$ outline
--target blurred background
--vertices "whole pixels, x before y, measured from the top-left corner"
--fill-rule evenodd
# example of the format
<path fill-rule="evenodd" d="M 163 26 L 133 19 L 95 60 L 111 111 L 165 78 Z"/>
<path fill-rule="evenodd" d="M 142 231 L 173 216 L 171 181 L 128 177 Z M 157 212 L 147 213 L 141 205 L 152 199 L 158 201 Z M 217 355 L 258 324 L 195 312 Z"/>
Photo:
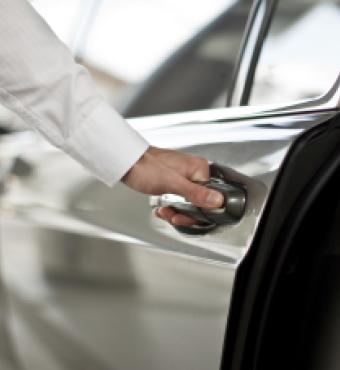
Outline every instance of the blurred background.
<path fill-rule="evenodd" d="M 198 6 L 194 0 L 73 0 L 33 0 L 32 4 L 48 23 L 63 42 L 68 46 L 78 62 L 86 66 L 94 78 L 100 91 L 113 106 L 122 114 L 130 117 L 208 108 L 214 106 L 225 106 L 227 89 L 236 59 L 251 2 L 250 0 L 211 0 Z M 22 127 L 20 120 L 1 108 L 0 118 L 3 124 Z M 202 88 L 201 92 L 197 87 L 198 80 Z M 230 7 L 236 8 L 230 13 Z"/>
<path fill-rule="evenodd" d="M 197 7 L 194 0 L 183 1 L 178 0 L 63 0 L 56 2 L 52 0 L 34 0 L 33 5 L 47 21 L 60 38 L 68 45 L 77 60 L 88 67 L 96 80 L 101 91 L 112 103 L 120 107 L 124 104 L 124 100 L 138 88 L 152 73 L 160 64 L 226 9 L 230 6 L 231 0 L 212 0 Z"/>

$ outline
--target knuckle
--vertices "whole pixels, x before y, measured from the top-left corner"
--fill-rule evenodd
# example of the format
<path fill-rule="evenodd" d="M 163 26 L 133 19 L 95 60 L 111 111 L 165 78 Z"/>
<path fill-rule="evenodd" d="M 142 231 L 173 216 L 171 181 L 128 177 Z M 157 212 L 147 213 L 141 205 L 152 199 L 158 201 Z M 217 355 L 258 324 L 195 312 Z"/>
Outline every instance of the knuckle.
<path fill-rule="evenodd" d="M 205 158 L 196 157 L 192 163 L 191 165 L 193 170 L 191 176 L 192 180 L 197 180 L 204 181 L 208 179 L 209 175 L 209 169 L 208 162 Z"/>
<path fill-rule="evenodd" d="M 208 166 L 208 162 L 205 158 L 199 157 L 194 157 L 193 162 L 194 165 L 198 168 L 204 168 Z"/>
<path fill-rule="evenodd" d="M 200 158 L 201 164 L 202 166 L 207 167 L 209 166 L 209 164 L 208 160 L 204 158 Z"/>

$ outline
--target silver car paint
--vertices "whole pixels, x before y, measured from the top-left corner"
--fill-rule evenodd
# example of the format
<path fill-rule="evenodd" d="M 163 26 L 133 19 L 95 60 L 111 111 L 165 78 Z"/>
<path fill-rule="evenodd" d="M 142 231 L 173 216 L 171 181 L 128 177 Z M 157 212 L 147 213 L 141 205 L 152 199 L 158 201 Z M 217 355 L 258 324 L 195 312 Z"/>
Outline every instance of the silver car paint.
<path fill-rule="evenodd" d="M 302 133 L 335 115 L 334 102 L 339 96 L 334 93 L 326 99 L 282 109 L 278 107 L 225 109 L 186 113 L 131 120 L 132 124 L 154 145 L 180 149 L 202 156 L 223 166 L 232 168 L 247 187 L 248 199 L 245 216 L 238 224 L 226 226 L 204 236 L 194 237 L 181 234 L 152 215 L 147 196 L 135 193 L 122 184 L 110 189 L 99 183 L 63 153 L 51 148 L 34 135 L 25 133 L 9 140 L 21 141 L 20 147 L 26 146 L 23 156 L 35 169 L 32 175 L 27 177 L 13 176 L 8 180 L 12 183 L 2 201 L 3 276 L 7 290 L 10 309 L 10 328 L 15 347 L 27 369 L 139 369 L 143 370 L 204 369 L 218 369 L 222 348 L 230 298 L 236 269 L 249 249 L 268 197 L 289 149 Z M 14 148 L 13 144 L 3 141 L 0 153 L 8 153 L 5 148 Z"/>

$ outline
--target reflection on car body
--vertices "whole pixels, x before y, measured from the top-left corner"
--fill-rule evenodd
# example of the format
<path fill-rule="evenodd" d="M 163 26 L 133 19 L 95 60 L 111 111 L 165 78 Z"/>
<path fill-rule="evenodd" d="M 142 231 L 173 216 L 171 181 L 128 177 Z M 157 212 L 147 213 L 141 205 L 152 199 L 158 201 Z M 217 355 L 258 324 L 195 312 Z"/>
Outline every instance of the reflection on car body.
<path fill-rule="evenodd" d="M 246 31 L 230 100 L 236 106 L 130 119 L 130 123 L 154 145 L 176 148 L 205 157 L 222 168 L 231 169 L 248 194 L 245 213 L 238 222 L 218 227 L 204 235 L 188 235 L 154 217 L 147 197 L 136 193 L 119 183 L 113 190 L 96 181 L 75 162 L 30 132 L 13 133 L 1 139 L 0 148 L 3 158 L 12 159 L 19 154 L 31 169 L 27 172 L 14 171 L 5 178 L 6 191 L 1 195 L 2 267 L 7 308 L 2 319 L 7 325 L 1 359 L 8 368 L 15 369 L 15 363 L 22 363 L 26 369 L 138 369 L 142 370 L 271 369 L 335 369 L 338 365 L 334 349 L 339 338 L 320 311 L 319 316 L 312 309 L 322 286 L 327 307 L 334 308 L 329 317 L 337 328 L 337 285 L 329 287 L 329 278 L 322 279 L 325 265 L 337 278 L 337 241 L 338 201 L 334 194 L 338 182 L 339 121 L 340 95 L 338 69 L 332 67 L 332 82 L 323 76 L 318 89 L 312 84 L 283 95 L 279 104 L 280 90 L 296 77 L 290 73 L 286 79 L 273 79 L 273 85 L 266 89 L 267 54 L 274 36 L 296 26 L 300 21 L 313 23 L 315 9 L 332 9 L 332 17 L 337 17 L 339 4 L 335 1 L 306 1 L 274 4 L 263 0 L 254 3 Z M 164 87 L 176 63 L 170 60 L 145 85 L 130 106 L 130 112 L 152 111 L 152 97 L 156 97 L 160 85 Z M 197 96 L 189 104 L 213 105 L 223 89 L 212 84 L 204 104 Z M 181 111 L 184 106 L 177 106 L 175 90 L 170 90 L 174 99 L 158 109 Z M 200 49 L 194 41 L 181 51 L 188 56 Z M 316 333 L 324 332 L 332 345 L 328 347 Z M 314 235 L 314 242 L 304 240 L 306 230 Z M 340 49 L 333 42 L 329 47 L 336 56 Z M 179 54 L 174 58 L 181 63 L 187 60 Z M 271 105 L 258 106 L 272 97 Z M 318 331 L 313 332 L 311 322 L 317 323 Z M 196 89 L 206 85 L 198 79 Z M 302 31 L 296 43 L 304 37 Z M 179 67 L 178 76 L 184 75 Z M 305 55 L 301 46 L 301 59 Z"/>

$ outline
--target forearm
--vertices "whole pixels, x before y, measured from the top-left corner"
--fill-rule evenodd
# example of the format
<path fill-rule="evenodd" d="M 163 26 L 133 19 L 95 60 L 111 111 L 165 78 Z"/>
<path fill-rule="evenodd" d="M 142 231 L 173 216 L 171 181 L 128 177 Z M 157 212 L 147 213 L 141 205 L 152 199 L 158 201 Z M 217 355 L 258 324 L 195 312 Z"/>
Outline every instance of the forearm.
<path fill-rule="evenodd" d="M 147 142 L 122 119 L 99 95 L 86 69 L 75 63 L 67 48 L 55 35 L 43 20 L 25 0 L 0 0 L 0 102 L 21 117 L 27 124 L 41 133 L 53 144 L 68 153 L 103 181 L 110 185 L 118 181 L 138 158 L 142 155 L 148 146 Z"/>

